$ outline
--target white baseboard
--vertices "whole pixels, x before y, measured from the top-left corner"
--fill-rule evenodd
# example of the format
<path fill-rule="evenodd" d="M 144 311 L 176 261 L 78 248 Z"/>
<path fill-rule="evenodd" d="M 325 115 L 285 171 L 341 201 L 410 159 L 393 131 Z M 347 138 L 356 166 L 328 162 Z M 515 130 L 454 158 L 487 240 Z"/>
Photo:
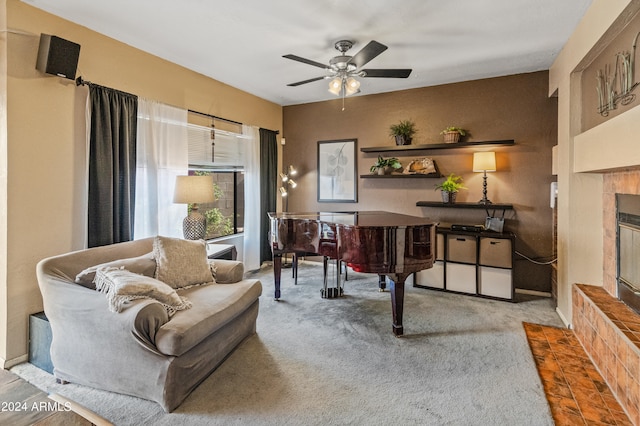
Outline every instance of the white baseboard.
<path fill-rule="evenodd" d="M 552 296 L 550 292 L 545 292 L 533 290 L 516 288 L 514 293 L 543 297 L 551 298 Z"/>
<path fill-rule="evenodd" d="M 8 360 L 6 360 L 2 358 L 0 358 L 0 368 L 5 369 L 9 369 L 14 366 L 28 361 L 29 357 L 27 353 L 18 357 Z"/>
<path fill-rule="evenodd" d="M 568 321 L 564 315 L 557 306 L 556 308 L 556 312 L 562 321 L 568 329 L 573 329 L 573 328 L 572 324 Z"/>

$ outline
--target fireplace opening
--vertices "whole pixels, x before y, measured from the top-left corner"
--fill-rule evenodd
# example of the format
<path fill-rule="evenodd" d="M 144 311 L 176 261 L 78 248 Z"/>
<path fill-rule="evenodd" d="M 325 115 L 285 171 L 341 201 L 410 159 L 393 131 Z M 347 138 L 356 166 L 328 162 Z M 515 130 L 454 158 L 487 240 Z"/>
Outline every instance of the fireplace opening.
<path fill-rule="evenodd" d="M 620 194 L 616 194 L 617 218 L 617 282 L 618 298 L 623 302 L 640 314 L 640 195 Z"/>

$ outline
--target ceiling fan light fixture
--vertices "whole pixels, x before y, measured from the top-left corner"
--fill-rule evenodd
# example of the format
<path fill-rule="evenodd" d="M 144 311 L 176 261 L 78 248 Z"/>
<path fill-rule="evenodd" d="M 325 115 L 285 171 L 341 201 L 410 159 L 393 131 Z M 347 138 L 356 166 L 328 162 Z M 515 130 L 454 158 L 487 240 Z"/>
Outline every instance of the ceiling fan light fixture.
<path fill-rule="evenodd" d="M 348 96 L 355 94 L 359 92 L 360 82 L 356 79 L 354 77 L 350 77 L 346 79 L 345 89 L 347 97 Z"/>
<path fill-rule="evenodd" d="M 339 97 L 342 86 L 342 79 L 341 77 L 337 77 L 330 81 L 328 91 L 329 89 L 329 92 Z"/>

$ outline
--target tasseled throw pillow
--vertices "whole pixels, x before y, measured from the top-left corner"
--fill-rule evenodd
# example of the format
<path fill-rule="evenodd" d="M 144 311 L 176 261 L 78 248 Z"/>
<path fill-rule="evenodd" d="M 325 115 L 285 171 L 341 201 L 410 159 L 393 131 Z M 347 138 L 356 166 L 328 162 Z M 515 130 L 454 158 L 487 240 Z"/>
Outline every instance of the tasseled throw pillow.
<path fill-rule="evenodd" d="M 132 258 L 120 259 L 92 266 L 82 271 L 76 276 L 75 281 L 76 283 L 92 289 L 95 289 L 94 282 L 95 276 L 98 269 L 106 267 L 117 267 L 127 269 L 128 271 L 152 277 L 155 274 L 156 264 L 151 252 L 144 255 Z"/>
<path fill-rule="evenodd" d="M 190 308 L 192 305 L 187 299 L 178 295 L 175 290 L 168 285 L 160 281 L 153 278 L 131 272 L 125 269 L 114 267 L 106 267 L 97 269 L 95 280 L 96 290 L 105 294 L 109 303 L 109 309 L 113 312 L 121 312 L 125 304 L 135 299 L 148 298 L 156 300 L 162 304 L 166 309 L 169 315 L 173 315 L 176 311 Z"/>

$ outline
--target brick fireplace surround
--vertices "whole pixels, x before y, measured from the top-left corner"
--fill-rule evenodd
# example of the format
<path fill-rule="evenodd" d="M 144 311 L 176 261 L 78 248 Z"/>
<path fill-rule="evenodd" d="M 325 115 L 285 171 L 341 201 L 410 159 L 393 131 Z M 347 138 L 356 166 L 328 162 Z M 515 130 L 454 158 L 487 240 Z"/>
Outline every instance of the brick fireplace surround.
<path fill-rule="evenodd" d="M 635 168 L 603 174 L 604 266 L 602 287 L 582 284 L 574 285 L 572 290 L 573 324 L 575 333 L 596 367 L 607 382 L 612 391 L 635 425 L 640 425 L 640 316 L 617 299 L 616 280 L 616 212 L 615 193 L 640 194 L 640 168 Z"/>

